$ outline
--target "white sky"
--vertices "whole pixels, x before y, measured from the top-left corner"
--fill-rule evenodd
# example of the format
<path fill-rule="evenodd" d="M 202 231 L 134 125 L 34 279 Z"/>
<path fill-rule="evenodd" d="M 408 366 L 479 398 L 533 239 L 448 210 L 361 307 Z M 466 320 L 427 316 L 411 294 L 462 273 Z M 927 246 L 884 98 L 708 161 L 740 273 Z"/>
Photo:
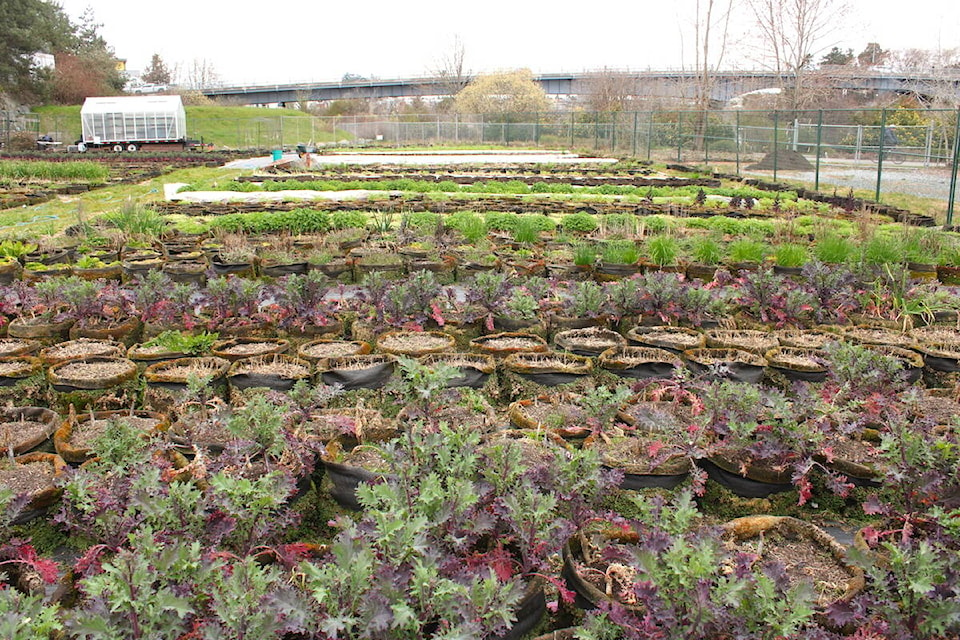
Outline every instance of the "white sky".
<path fill-rule="evenodd" d="M 464 44 L 466 68 L 473 73 L 526 67 L 538 72 L 614 69 L 677 69 L 692 64 L 694 40 L 690 14 L 695 0 L 656 1 L 640 0 L 601 3 L 486 0 L 471 3 L 454 0 L 313 2 L 289 0 L 276 3 L 211 0 L 134 1 L 128 0 L 57 0 L 75 21 L 87 6 L 92 7 L 103 36 L 130 69 L 143 69 L 155 52 L 170 66 L 184 67 L 204 59 L 227 85 L 339 80 L 347 72 L 369 77 L 394 78 L 427 75 L 452 48 L 455 36 Z M 877 42 L 885 49 L 947 49 L 960 47 L 960 3 L 950 0 L 850 0 L 853 10 L 816 59 L 833 45 L 859 53 L 868 42 Z M 723 68 L 762 68 L 751 59 L 749 22 L 744 22 L 732 32 L 739 49 L 726 56 Z"/>

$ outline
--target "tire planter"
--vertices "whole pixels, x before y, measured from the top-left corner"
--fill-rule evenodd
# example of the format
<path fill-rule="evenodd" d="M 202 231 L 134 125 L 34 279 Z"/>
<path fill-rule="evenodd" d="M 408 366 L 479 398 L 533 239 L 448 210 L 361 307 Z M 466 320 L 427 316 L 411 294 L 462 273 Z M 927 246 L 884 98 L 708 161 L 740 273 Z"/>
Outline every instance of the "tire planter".
<path fill-rule="evenodd" d="M 211 355 L 232 362 L 249 357 L 282 354 L 289 349 L 290 342 L 284 339 L 234 338 L 233 339 L 217 341 L 211 346 Z"/>
<path fill-rule="evenodd" d="M 683 365 L 679 357 L 667 350 L 650 347 L 628 346 L 623 346 L 605 350 L 599 357 L 598 364 L 603 369 L 612 372 L 618 376 L 631 379 L 666 378 L 672 378 Z"/>
<path fill-rule="evenodd" d="M 898 360 L 902 364 L 906 376 L 906 380 L 910 385 L 921 379 L 924 363 L 924 359 L 920 354 L 912 350 L 893 346 L 883 345 L 864 345 L 869 349 Z"/>
<path fill-rule="evenodd" d="M 779 343 L 775 335 L 764 331 L 752 330 L 736 330 L 712 329 L 705 332 L 706 347 L 713 349 L 737 349 L 761 356 L 770 350 L 778 347 Z"/>
<path fill-rule="evenodd" d="M 45 366 L 51 366 L 72 360 L 96 357 L 119 358 L 125 357 L 127 349 L 117 341 L 86 338 L 79 338 L 43 348 L 38 356 Z"/>
<path fill-rule="evenodd" d="M 325 336 L 329 339 L 334 339 L 343 333 L 344 326 L 341 321 L 335 319 L 331 319 L 325 324 L 305 324 L 294 326 L 289 326 L 284 328 L 284 336 L 292 339 L 305 340 L 319 339 L 320 337 Z"/>
<path fill-rule="evenodd" d="M 319 339 L 300 345 L 297 351 L 297 356 L 320 368 L 324 367 L 326 362 L 332 358 L 354 355 L 368 354 L 371 350 L 371 345 L 364 341 L 353 341 L 329 339 Z"/>
<path fill-rule="evenodd" d="M 578 329 L 584 329 L 594 327 L 605 327 L 608 323 L 608 316 L 587 317 L 565 316 L 551 314 L 549 317 L 549 328 L 552 333 L 556 334 L 564 331 Z"/>
<path fill-rule="evenodd" d="M 310 270 L 319 271 L 328 277 L 339 282 L 348 283 L 354 282 L 353 266 L 351 261 L 344 259 L 330 261 L 322 264 L 310 264 Z"/>
<path fill-rule="evenodd" d="M 529 582 L 520 601 L 513 610 L 514 615 L 516 619 L 509 630 L 503 634 L 491 637 L 486 640 L 520 640 L 538 625 L 547 611 L 547 604 L 542 579 L 534 576 Z"/>
<path fill-rule="evenodd" d="M 155 257 L 140 259 L 126 259 L 121 262 L 122 274 L 122 278 L 123 282 L 128 283 L 135 281 L 138 276 L 145 276 L 152 271 L 161 271 L 167 260 L 159 255 Z"/>
<path fill-rule="evenodd" d="M 22 512 L 12 520 L 11 524 L 15 525 L 25 523 L 45 514 L 50 507 L 60 499 L 63 489 L 54 484 L 56 479 L 64 474 L 66 470 L 66 462 L 58 455 L 51 453 L 34 452 L 14 457 L 15 465 L 39 464 L 48 465 L 50 469 L 50 484 L 31 492 L 31 499 Z M 4 482 L 0 478 L 0 483 Z"/>
<path fill-rule="evenodd" d="M 340 453 L 337 443 L 332 443 L 328 450 L 328 455 L 322 459 L 326 474 L 332 484 L 330 494 L 339 505 L 357 512 L 363 508 L 356 495 L 358 487 L 364 483 L 372 483 L 384 478 L 387 474 L 370 470 L 358 464 L 352 463 L 358 456 L 368 452 L 373 454 L 373 458 L 380 458 L 376 446 L 366 445 L 359 445 L 347 453 Z"/>
<path fill-rule="evenodd" d="M 582 329 L 573 329 L 557 333 L 554 337 L 555 344 L 564 350 L 577 355 L 595 357 L 608 349 L 625 346 L 627 341 L 617 332 L 601 327 L 589 327 Z"/>
<path fill-rule="evenodd" d="M 828 360 L 826 352 L 815 349 L 805 349 L 790 347 L 777 347 L 767 351 L 765 357 L 771 370 L 782 375 L 789 381 L 821 382 L 826 379 L 828 371 L 826 364 Z"/>
<path fill-rule="evenodd" d="M 937 278 L 942 284 L 954 286 L 960 284 L 960 267 L 947 265 L 937 265 Z"/>
<path fill-rule="evenodd" d="M 661 348 L 678 354 L 689 349 L 697 349 L 705 347 L 705 337 L 700 333 L 689 328 L 669 326 L 638 326 L 628 331 L 627 337 L 631 344 L 641 346 Z"/>
<path fill-rule="evenodd" d="M 508 373 L 514 374 L 539 385 L 550 387 L 576 382 L 592 372 L 592 363 L 589 358 L 569 354 L 545 352 L 547 353 L 515 353 L 507 357 L 503 363 L 504 370 Z"/>
<path fill-rule="evenodd" d="M 658 488 L 673 489 L 684 481 L 689 475 L 692 462 L 678 449 L 674 449 L 663 461 L 656 464 L 637 461 L 650 457 L 647 453 L 651 444 L 658 439 L 652 434 L 639 434 L 635 436 L 616 436 L 606 441 L 593 435 L 587 436 L 582 447 L 596 450 L 603 465 L 607 468 L 621 471 L 623 475 L 619 487 L 623 489 L 634 490 L 649 488 Z M 672 448 L 668 443 L 665 447 L 668 451 Z"/>
<path fill-rule="evenodd" d="M 70 328 L 75 322 L 73 318 L 57 321 L 50 321 L 35 319 L 27 320 L 16 318 L 8 326 L 7 332 L 9 337 L 36 340 L 45 345 L 56 343 L 67 339 Z"/>
<path fill-rule="evenodd" d="M 101 279 L 119 281 L 122 279 L 122 265 L 117 261 L 116 263 L 107 265 L 100 267 L 87 268 L 73 267 L 73 275 L 81 278 L 85 280 L 97 280 Z"/>
<path fill-rule="evenodd" d="M 15 259 L 5 259 L 0 262 L 0 285 L 9 285 L 19 278 L 23 269 L 19 261 Z"/>
<path fill-rule="evenodd" d="M 162 272 L 172 279 L 174 282 L 181 283 L 195 284 L 202 286 L 206 284 L 207 278 L 207 272 L 210 267 L 206 262 L 194 261 L 188 261 L 170 260 L 162 268 Z"/>
<path fill-rule="evenodd" d="M 138 317 L 129 317 L 110 326 L 97 325 L 89 326 L 82 326 L 78 323 L 71 326 L 69 333 L 70 339 L 86 338 L 100 340 L 112 340 L 122 343 L 127 347 L 131 346 L 140 339 L 142 328 L 142 323 Z"/>
<path fill-rule="evenodd" d="M 890 346 L 908 349 L 914 347 L 916 343 L 914 339 L 910 334 L 879 327 L 861 325 L 844 329 L 844 336 L 850 340 L 862 345 L 881 345 Z"/>
<path fill-rule="evenodd" d="M 945 345 L 960 346 L 960 330 L 953 326 L 937 326 L 936 325 L 912 329 L 909 333 L 910 337 L 921 346 L 928 345 Z"/>
<path fill-rule="evenodd" d="M 40 446 L 49 439 L 60 425 L 61 419 L 58 413 L 46 408 L 30 406 L 21 406 L 0 409 L 0 434 L 3 434 L 8 426 L 13 437 L 12 447 L 14 455 L 24 454 Z M 32 428 L 28 431 L 23 423 L 30 423 Z"/>
<path fill-rule="evenodd" d="M 378 336 L 376 340 L 376 347 L 380 352 L 398 356 L 418 357 L 430 354 L 450 351 L 455 348 L 456 340 L 452 335 L 435 331 L 393 331 Z"/>
<path fill-rule="evenodd" d="M 57 452 L 64 460 L 70 463 L 81 463 L 94 457 L 94 453 L 89 447 L 79 446 L 71 442 L 75 430 L 86 424 L 90 424 L 91 419 L 95 421 L 106 421 L 110 420 L 129 421 L 136 420 L 136 426 L 142 430 L 145 436 L 169 429 L 170 423 L 166 415 L 156 412 L 140 410 L 132 412 L 128 410 L 117 410 L 89 413 L 82 413 L 76 416 L 75 422 L 68 418 L 61 423 L 53 435 L 54 445 Z"/>
<path fill-rule="evenodd" d="M 39 341 L 27 339 L 9 338 L 2 338 L 0 341 L 0 358 L 28 356 L 36 354 L 42 346 Z"/>
<path fill-rule="evenodd" d="M 810 543 L 833 561 L 847 577 L 841 593 L 834 597 L 821 598 L 817 605 L 821 610 L 834 603 L 848 601 L 865 589 L 865 579 L 863 570 L 850 564 L 847 560 L 846 551 L 834 538 L 813 524 L 787 516 L 748 516 L 729 521 L 722 526 L 723 538 L 738 548 L 743 543 L 762 536 L 766 549 L 775 544 L 774 538 L 778 535 L 786 538 Z M 799 565 L 796 570 L 804 574 L 805 567 Z M 793 569 L 788 567 L 788 577 Z M 818 593 L 823 590 L 815 588 Z"/>
<path fill-rule="evenodd" d="M 638 605 L 633 605 L 621 602 L 614 596 L 599 588 L 585 577 L 578 568 L 579 565 L 591 565 L 596 560 L 586 556 L 586 550 L 589 545 L 585 535 L 579 532 L 567 541 L 562 550 L 562 564 L 561 575 L 569 589 L 574 592 L 574 602 L 578 608 L 589 610 L 595 609 L 602 604 L 618 604 L 630 611 L 638 611 Z M 617 543 L 630 544 L 630 539 L 616 539 L 614 531 L 602 534 L 605 540 L 611 544 Z"/>
<path fill-rule="evenodd" d="M 502 332 L 479 337 L 470 341 L 470 346 L 473 350 L 499 358 L 504 358 L 514 353 L 543 353 L 549 350 L 546 340 L 536 334 L 520 332 Z"/>
<path fill-rule="evenodd" d="M 52 264 L 44 268 L 30 269 L 24 269 L 21 275 L 22 280 L 27 283 L 35 283 L 53 277 L 65 277 L 71 275 L 73 272 L 72 266 L 68 264 Z"/>
<path fill-rule="evenodd" d="M 139 368 L 143 369 L 150 365 L 175 359 L 187 357 L 187 353 L 175 351 L 169 351 L 160 346 L 150 347 L 145 347 L 141 342 L 130 347 L 125 354 L 127 358 L 137 363 Z"/>
<path fill-rule="evenodd" d="M 265 277 L 276 278 L 282 277 L 294 274 L 306 274 L 309 269 L 309 264 L 304 260 L 300 262 L 284 263 L 279 263 L 271 261 L 265 261 L 260 264 L 260 274 Z"/>
<path fill-rule="evenodd" d="M 688 279 L 696 279 L 705 282 L 709 282 L 714 280 L 718 267 L 714 265 L 692 263 L 687 265 L 686 274 Z"/>
<path fill-rule="evenodd" d="M 72 360 L 50 367 L 47 372 L 47 377 L 51 387 L 54 405 L 65 410 L 72 404 L 79 412 L 91 406 L 100 410 L 122 409 L 136 403 L 138 394 L 137 376 L 138 372 L 136 363 L 124 358 L 89 358 L 81 360 Z"/>
<path fill-rule="evenodd" d="M 227 380 L 230 387 L 237 390 L 244 390 L 254 388 L 265 388 L 277 391 L 288 391 L 299 381 L 304 380 L 309 381 L 312 374 L 312 368 L 309 362 L 294 357 L 281 354 L 275 354 L 242 359 L 233 362 L 227 374 Z"/>
<path fill-rule="evenodd" d="M 822 330 L 812 329 L 808 330 L 804 329 L 796 329 L 792 330 L 782 330 L 774 333 L 782 347 L 786 347 L 804 349 L 820 349 L 832 342 L 841 341 L 845 338 L 840 334 Z"/>
<path fill-rule="evenodd" d="M 632 277 L 642 271 L 641 265 L 637 264 L 627 264 L 604 262 L 600 262 L 596 269 L 596 279 L 602 282 L 607 281 L 614 281 Z"/>
<path fill-rule="evenodd" d="M 18 356 L 20 357 L 0 358 L 0 401 L 16 404 L 44 403 L 44 394 L 46 383 L 43 373 L 44 369 L 40 359 L 33 356 Z"/>
<path fill-rule="evenodd" d="M 341 384 L 346 392 L 361 389 L 379 389 L 386 385 L 393 373 L 396 363 L 394 356 L 387 354 L 368 354 L 364 355 L 346 356 L 329 359 L 320 376 L 323 383 L 328 385 Z"/>
<path fill-rule="evenodd" d="M 699 465 L 705 469 L 710 479 L 725 487 L 738 496 L 746 498 L 764 498 L 776 493 L 786 492 L 794 489 L 791 479 L 791 470 L 772 469 L 769 465 L 759 462 L 753 462 L 742 466 L 736 455 L 736 449 L 719 450 L 707 459 L 699 461 Z"/>
<path fill-rule="evenodd" d="M 447 383 L 447 387 L 467 387 L 477 389 L 481 389 L 485 387 L 496 369 L 496 362 L 493 356 L 480 354 L 450 353 L 452 354 L 431 354 L 420 359 L 421 364 L 428 366 L 441 363 L 454 367 L 458 370 L 459 374 Z"/>
<path fill-rule="evenodd" d="M 246 277 L 251 278 L 256 276 L 256 266 L 255 262 L 225 262 L 216 257 L 211 260 L 210 267 L 215 275 L 220 276 L 232 275 L 240 277 Z"/>
<path fill-rule="evenodd" d="M 829 456 L 823 453 L 813 455 L 814 459 L 828 469 L 844 475 L 854 486 L 873 487 L 879 487 L 884 474 L 879 468 L 863 460 L 854 460 L 852 456 L 845 453 L 844 449 L 836 440 L 830 443 L 833 450 Z M 863 433 L 857 436 L 844 437 L 845 440 L 859 440 L 869 443 L 871 439 L 879 442 L 879 433 L 867 428 Z"/>
<path fill-rule="evenodd" d="M 960 371 L 960 344 L 933 344 L 929 343 L 916 347 L 916 350 L 922 355 L 925 366 L 936 371 L 946 373 L 954 373 Z"/>
<path fill-rule="evenodd" d="M 744 382 L 757 383 L 762 379 L 767 362 L 764 358 L 749 352 L 737 349 L 714 349 L 704 348 L 684 351 L 683 358 L 694 372 L 718 378 L 726 378 Z"/>
<path fill-rule="evenodd" d="M 564 394 L 544 394 L 532 399 L 526 399 L 515 401 L 509 406 L 508 413 L 511 424 L 518 429 L 535 432 L 547 431 L 563 438 L 582 438 L 590 434 L 591 430 L 582 424 L 583 416 L 583 411 L 576 402 L 576 396 L 571 396 Z M 557 420 L 538 420 L 531 408 L 548 407 L 555 408 L 557 413 L 546 415 L 547 419 L 556 416 Z"/>
<path fill-rule="evenodd" d="M 146 367 L 143 374 L 145 383 L 144 406 L 154 411 L 175 415 L 177 406 L 182 402 L 187 391 L 190 375 L 200 375 L 208 380 L 206 384 L 212 396 L 227 399 L 227 389 L 226 376 L 231 364 L 228 360 L 212 356 L 193 358 L 179 358 L 155 363 Z"/>

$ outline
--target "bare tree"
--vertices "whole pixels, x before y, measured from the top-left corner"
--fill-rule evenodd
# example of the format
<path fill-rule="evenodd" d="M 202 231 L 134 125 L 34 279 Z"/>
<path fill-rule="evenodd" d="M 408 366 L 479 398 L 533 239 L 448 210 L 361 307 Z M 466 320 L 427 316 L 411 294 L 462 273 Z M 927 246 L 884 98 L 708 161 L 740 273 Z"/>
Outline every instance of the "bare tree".
<path fill-rule="evenodd" d="M 186 88 L 199 90 L 210 87 L 215 87 L 222 84 L 221 80 L 211 61 L 204 59 L 194 59 L 185 67 L 184 76 L 180 83 Z"/>
<path fill-rule="evenodd" d="M 451 47 L 436 60 L 433 68 L 428 71 L 428 75 L 433 77 L 441 87 L 441 94 L 447 98 L 444 102 L 448 107 L 452 106 L 452 98 L 467 86 L 471 80 L 471 76 L 465 65 L 466 56 L 464 44 L 458 35 L 455 34 Z"/>
<path fill-rule="evenodd" d="M 634 74 L 612 70 L 606 68 L 590 74 L 586 80 L 583 92 L 583 101 L 586 108 L 591 111 L 608 112 L 615 112 L 627 110 L 638 94 L 638 79 Z"/>
<path fill-rule="evenodd" d="M 709 108 L 713 85 L 713 74 L 721 66 L 727 47 L 730 21 L 734 6 L 733 0 L 696 0 L 695 39 L 697 74 L 698 78 L 695 98 L 697 109 L 704 111 Z"/>
<path fill-rule="evenodd" d="M 695 124 L 695 142 L 698 148 L 702 146 L 707 127 L 716 70 L 720 68 L 727 50 L 730 23 L 735 6 L 735 0 L 694 0 L 693 26 L 695 46 L 695 79 L 693 85 L 693 94 L 694 104 L 700 115 Z"/>
<path fill-rule="evenodd" d="M 801 108 L 810 101 L 806 91 L 806 77 L 813 68 L 814 55 L 836 44 L 829 39 L 842 28 L 842 19 L 849 10 L 848 0 L 748 0 L 754 15 L 765 60 L 777 75 L 781 86 L 789 97 L 791 108 Z"/>

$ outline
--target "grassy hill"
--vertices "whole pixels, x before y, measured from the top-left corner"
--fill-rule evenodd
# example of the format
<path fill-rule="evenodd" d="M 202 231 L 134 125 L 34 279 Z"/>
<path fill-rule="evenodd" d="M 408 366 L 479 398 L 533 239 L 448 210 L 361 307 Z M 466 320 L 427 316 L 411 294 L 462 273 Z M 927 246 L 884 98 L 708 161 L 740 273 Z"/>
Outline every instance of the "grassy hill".
<path fill-rule="evenodd" d="M 201 106 L 186 106 L 188 136 L 213 144 L 218 148 L 271 148 L 283 145 L 288 147 L 301 143 L 313 142 L 317 143 L 351 139 L 352 135 L 343 130 L 332 131 L 325 121 L 295 109 L 270 109 L 250 107 Z M 33 109 L 40 115 L 40 133 L 52 132 L 63 142 L 71 142 L 81 137 L 80 106 L 46 106 Z"/>

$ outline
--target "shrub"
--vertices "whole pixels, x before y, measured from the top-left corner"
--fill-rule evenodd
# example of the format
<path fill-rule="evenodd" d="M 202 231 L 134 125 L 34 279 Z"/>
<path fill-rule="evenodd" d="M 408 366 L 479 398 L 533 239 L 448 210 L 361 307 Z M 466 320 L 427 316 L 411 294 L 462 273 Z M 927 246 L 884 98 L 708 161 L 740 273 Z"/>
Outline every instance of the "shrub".
<path fill-rule="evenodd" d="M 583 233 L 589 233 L 595 230 L 598 226 L 595 216 L 585 212 L 577 212 L 579 213 L 570 214 L 563 216 L 560 224 L 565 231 L 569 231 Z"/>

